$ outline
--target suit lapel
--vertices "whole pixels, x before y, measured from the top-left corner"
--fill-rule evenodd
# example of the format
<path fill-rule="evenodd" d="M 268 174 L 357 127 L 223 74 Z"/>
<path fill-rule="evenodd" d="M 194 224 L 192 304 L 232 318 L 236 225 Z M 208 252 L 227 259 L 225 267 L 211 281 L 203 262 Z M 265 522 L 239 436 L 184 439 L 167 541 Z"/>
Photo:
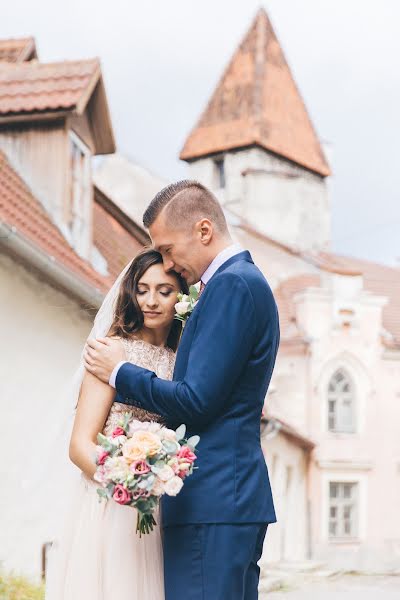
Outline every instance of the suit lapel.
<path fill-rule="evenodd" d="M 174 374 L 174 380 L 178 379 L 184 376 L 184 373 L 186 369 L 187 361 L 187 357 L 196 325 L 192 320 L 197 318 L 195 313 L 201 308 L 201 299 L 200 297 L 198 304 L 189 318 L 182 336 L 181 343 L 178 349 L 177 358 Z M 223 271 L 233 264 L 240 261 L 245 261 L 253 264 L 253 261 L 250 253 L 246 250 L 235 255 L 222 264 L 211 278 L 207 284 L 208 285 L 213 278 L 219 273 Z M 185 329 L 189 326 L 190 321 L 190 330 Z M 188 339 L 188 335 L 191 337 Z"/>

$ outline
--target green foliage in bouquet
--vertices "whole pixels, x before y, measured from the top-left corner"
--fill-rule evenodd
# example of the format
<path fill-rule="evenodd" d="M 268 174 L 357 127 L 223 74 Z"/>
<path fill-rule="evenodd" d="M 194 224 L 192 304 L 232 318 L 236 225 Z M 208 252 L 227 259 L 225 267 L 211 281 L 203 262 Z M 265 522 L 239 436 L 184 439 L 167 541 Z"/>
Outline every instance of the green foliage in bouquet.
<path fill-rule="evenodd" d="M 178 302 L 175 306 L 176 311 L 175 315 L 175 319 L 185 323 L 188 318 L 193 311 L 198 301 L 199 297 L 199 288 L 196 284 L 189 287 L 189 295 L 180 293 L 177 296 Z"/>

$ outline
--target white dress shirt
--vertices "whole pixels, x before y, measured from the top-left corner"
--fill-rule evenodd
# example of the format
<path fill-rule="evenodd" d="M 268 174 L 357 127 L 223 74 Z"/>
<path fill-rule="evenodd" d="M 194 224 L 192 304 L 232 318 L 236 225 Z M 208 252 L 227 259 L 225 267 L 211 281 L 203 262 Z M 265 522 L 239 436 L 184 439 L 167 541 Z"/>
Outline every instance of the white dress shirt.
<path fill-rule="evenodd" d="M 227 247 L 223 250 L 215 257 L 201 277 L 201 281 L 205 286 L 220 267 L 231 258 L 244 250 L 238 243 L 234 243 Z M 109 383 L 114 389 L 116 386 L 116 378 L 120 367 L 128 361 L 120 361 L 115 367 L 112 372 L 109 379 Z"/>

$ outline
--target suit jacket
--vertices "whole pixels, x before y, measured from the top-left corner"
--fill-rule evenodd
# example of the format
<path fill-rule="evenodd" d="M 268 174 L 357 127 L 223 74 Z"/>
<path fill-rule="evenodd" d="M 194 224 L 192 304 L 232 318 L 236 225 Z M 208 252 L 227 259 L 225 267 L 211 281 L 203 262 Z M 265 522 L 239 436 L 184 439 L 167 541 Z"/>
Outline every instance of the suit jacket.
<path fill-rule="evenodd" d="M 260 424 L 262 408 L 274 366 L 279 340 L 279 325 L 277 309 L 270 287 L 248 252 L 244 251 L 225 262 L 209 281 L 185 326 L 177 355 L 173 381 L 160 380 L 154 373 L 126 362 L 120 369 L 116 377 L 117 401 L 160 414 L 171 424 L 186 423 L 189 435 L 199 434 L 197 469 L 186 481 L 181 493 L 174 498 L 164 496 L 162 500 L 162 517 L 164 526 L 194 523 L 270 523 L 276 520 L 268 474 L 260 442 Z"/>

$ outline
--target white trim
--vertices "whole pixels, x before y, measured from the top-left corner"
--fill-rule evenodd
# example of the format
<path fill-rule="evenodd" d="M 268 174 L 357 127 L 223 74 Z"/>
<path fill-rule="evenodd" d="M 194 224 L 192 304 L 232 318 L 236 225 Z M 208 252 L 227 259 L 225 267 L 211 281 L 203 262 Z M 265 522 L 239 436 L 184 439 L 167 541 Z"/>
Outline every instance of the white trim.
<path fill-rule="evenodd" d="M 69 185 L 67 191 L 68 202 L 72 202 L 71 210 L 74 220 L 70 228 L 72 243 L 71 244 L 79 255 L 88 260 L 90 258 L 93 208 L 92 206 L 93 192 L 91 173 L 91 152 L 89 148 L 74 131 L 69 130 L 69 162 L 71 159 L 71 153 L 74 151 L 71 145 L 76 147 L 83 157 L 81 170 L 78 181 L 74 180 L 74 174 L 72 169 L 70 169 L 69 176 Z M 79 193 L 79 199 L 77 196 L 76 189 Z M 67 224 L 64 225 L 68 228 Z"/>
<path fill-rule="evenodd" d="M 322 473 L 321 482 L 322 490 L 321 525 L 321 537 L 324 542 L 329 544 L 348 543 L 358 544 L 366 540 L 367 528 L 367 473 L 350 473 L 347 471 L 339 471 L 333 470 Z M 356 539 L 336 538 L 329 538 L 329 505 L 330 501 L 329 494 L 329 482 L 353 482 L 358 484 L 358 507 L 357 516 L 358 520 L 357 527 L 358 535 Z"/>
<path fill-rule="evenodd" d="M 370 461 L 364 461 L 366 462 L 358 461 L 332 460 L 317 460 L 317 466 L 323 469 L 328 469 L 332 471 L 337 469 L 341 470 L 345 470 L 346 472 L 353 471 L 370 471 L 373 467 L 373 463 Z"/>

